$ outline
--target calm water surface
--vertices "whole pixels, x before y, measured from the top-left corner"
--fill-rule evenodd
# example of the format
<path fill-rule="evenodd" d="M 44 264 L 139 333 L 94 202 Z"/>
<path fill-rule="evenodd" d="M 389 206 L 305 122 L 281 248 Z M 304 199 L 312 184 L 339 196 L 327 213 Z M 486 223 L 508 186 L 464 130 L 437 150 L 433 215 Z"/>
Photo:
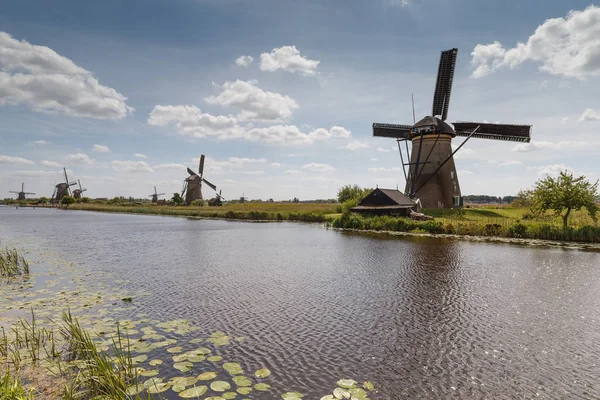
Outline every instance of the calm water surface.
<path fill-rule="evenodd" d="M 219 330 L 246 337 L 245 345 L 232 348 L 235 359 L 250 370 L 267 365 L 273 372 L 274 385 L 305 393 L 307 398 L 320 398 L 342 377 L 373 381 L 382 399 L 415 398 L 600 398 L 600 254 L 594 252 L 425 238 L 398 238 L 342 233 L 309 225 L 282 223 L 263 224 L 54 210 L 0 208 L 0 238 L 25 238 L 61 254 L 69 260 L 128 281 L 114 285 L 125 289 L 150 291 L 153 295 L 134 301 L 135 313 L 143 312 L 159 320 L 185 318 L 210 331 Z M 276 398 L 275 393 L 266 392 L 257 398 Z"/>

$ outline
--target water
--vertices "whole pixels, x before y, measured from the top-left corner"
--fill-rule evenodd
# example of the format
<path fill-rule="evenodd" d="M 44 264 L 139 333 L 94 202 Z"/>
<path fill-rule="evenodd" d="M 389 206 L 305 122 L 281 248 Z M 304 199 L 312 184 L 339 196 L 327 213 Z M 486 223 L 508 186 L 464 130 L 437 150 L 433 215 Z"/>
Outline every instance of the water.
<path fill-rule="evenodd" d="M 135 313 L 143 312 L 158 320 L 185 318 L 210 331 L 220 330 L 247 338 L 243 344 L 234 346 L 228 354 L 250 371 L 265 365 L 273 371 L 272 386 L 303 392 L 307 398 L 317 398 L 330 392 L 339 378 L 373 381 L 382 399 L 413 398 L 600 398 L 600 254 L 595 252 L 415 237 L 401 238 L 343 233 L 309 225 L 285 223 L 249 223 L 37 209 L 1 209 L 0 214 L 0 238 L 24 238 L 30 246 L 44 246 L 76 263 L 107 275 L 110 284 L 126 290 L 149 291 L 153 295 L 134 299 Z M 278 392 L 265 392 L 252 398 L 281 398 Z M 114 283 L 114 275 L 127 282 Z"/>

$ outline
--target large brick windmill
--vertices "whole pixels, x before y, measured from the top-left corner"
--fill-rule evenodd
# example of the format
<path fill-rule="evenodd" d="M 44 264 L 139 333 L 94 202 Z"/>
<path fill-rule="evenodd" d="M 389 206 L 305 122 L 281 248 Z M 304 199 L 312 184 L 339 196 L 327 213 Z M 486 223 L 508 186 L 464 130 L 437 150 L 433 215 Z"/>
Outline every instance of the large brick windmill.
<path fill-rule="evenodd" d="M 472 137 L 486 139 L 520 142 L 530 142 L 531 125 L 516 125 L 470 122 L 446 123 L 458 49 L 454 48 L 441 53 L 436 86 L 433 99 L 432 116 L 427 116 L 413 125 L 402 125 L 373 123 L 373 136 L 396 138 L 406 181 L 405 194 L 412 199 L 420 199 L 423 208 L 449 208 L 461 206 L 461 193 L 454 161 L 454 154 Z M 467 138 L 453 151 L 450 143 L 457 135 Z M 404 157 L 401 142 L 405 143 L 406 154 Z M 412 141 L 412 148 L 409 152 L 408 141 Z"/>
<path fill-rule="evenodd" d="M 203 153 L 200 158 L 198 174 L 189 168 L 186 169 L 189 175 L 185 180 L 181 196 L 184 197 L 184 205 L 190 205 L 194 200 L 203 200 L 201 186 L 202 188 L 202 183 L 206 183 L 206 185 L 210 187 L 216 191 L 216 186 L 208 181 L 204 177 L 204 164 L 205 156 Z"/>

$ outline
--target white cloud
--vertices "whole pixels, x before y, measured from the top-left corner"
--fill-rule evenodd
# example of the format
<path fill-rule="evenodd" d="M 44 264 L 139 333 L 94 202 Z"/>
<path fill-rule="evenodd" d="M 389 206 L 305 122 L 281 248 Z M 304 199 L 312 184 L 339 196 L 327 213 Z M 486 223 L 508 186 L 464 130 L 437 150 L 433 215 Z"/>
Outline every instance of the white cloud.
<path fill-rule="evenodd" d="M 30 160 L 19 157 L 14 157 L 10 156 L 0 155 L 0 163 L 9 164 L 26 164 L 31 165 L 35 164 L 35 162 Z"/>
<path fill-rule="evenodd" d="M 248 131 L 244 137 L 251 141 L 257 141 L 272 145 L 287 146 L 292 146 L 296 145 L 309 144 L 313 142 L 314 138 L 309 135 L 302 132 L 295 126 L 291 125 L 275 125 L 264 128 L 255 128 Z"/>
<path fill-rule="evenodd" d="M 302 166 L 302 168 L 309 171 L 327 173 L 336 171 L 335 170 L 335 168 L 330 165 L 326 164 L 313 163 L 309 163 Z"/>
<path fill-rule="evenodd" d="M 275 71 L 281 69 L 293 73 L 297 72 L 303 75 L 308 76 L 315 75 L 320 61 L 311 60 L 300 55 L 299 50 L 294 46 L 283 46 L 279 48 L 275 48 L 269 53 L 262 53 L 260 57 L 261 61 L 260 68 L 263 71 Z"/>
<path fill-rule="evenodd" d="M 370 147 L 367 142 L 362 142 L 357 140 L 353 140 L 345 146 L 343 147 L 350 150 L 357 150 L 363 148 L 370 148 Z"/>
<path fill-rule="evenodd" d="M 329 131 L 332 137 L 337 138 L 349 138 L 351 135 L 351 131 L 339 126 L 333 126 Z"/>
<path fill-rule="evenodd" d="M 245 171 L 241 172 L 244 174 L 251 175 L 261 175 L 265 173 L 265 171 L 263 170 L 253 170 L 251 171 Z"/>
<path fill-rule="evenodd" d="M 397 167 L 389 168 L 378 167 L 374 167 L 372 168 L 368 168 L 368 171 L 373 173 L 386 172 L 394 172 L 401 171 L 401 168 Z"/>
<path fill-rule="evenodd" d="M 147 155 L 140 153 L 136 153 L 135 152 L 134 157 L 143 159 L 147 159 L 148 157 Z"/>
<path fill-rule="evenodd" d="M 41 161 L 40 160 L 40 164 L 48 167 L 55 168 L 60 168 L 61 166 L 59 163 L 51 161 L 45 160 Z"/>
<path fill-rule="evenodd" d="M 37 140 L 35 141 L 31 141 L 26 144 L 29 147 L 39 147 L 44 146 L 51 145 L 54 143 L 44 140 Z"/>
<path fill-rule="evenodd" d="M 152 168 L 144 161 L 135 161 L 131 160 L 125 161 L 118 161 L 116 160 L 111 163 L 113 169 L 120 172 L 130 172 L 134 173 L 141 172 L 154 172 Z"/>
<path fill-rule="evenodd" d="M 110 153 L 111 151 L 107 146 L 103 145 L 94 144 L 92 149 L 94 152 L 105 153 Z"/>
<path fill-rule="evenodd" d="M 379 160 L 376 158 L 371 158 L 370 161 L 375 162 Z"/>
<path fill-rule="evenodd" d="M 237 80 L 234 82 L 226 82 L 220 87 L 221 91 L 219 95 L 209 97 L 205 99 L 208 103 L 237 108 L 240 112 L 238 119 L 241 121 L 280 121 L 288 119 L 292 115 L 292 111 L 298 108 L 296 101 L 290 97 L 282 95 L 278 93 L 266 91 L 256 86 L 256 81 L 245 81 Z"/>
<path fill-rule="evenodd" d="M 297 170 L 286 170 L 285 169 L 284 174 L 295 175 L 299 174 L 301 172 Z"/>
<path fill-rule="evenodd" d="M 276 168 L 280 168 L 284 165 L 283 164 L 275 162 L 270 164 L 272 166 L 270 167 Z"/>
<path fill-rule="evenodd" d="M 587 108 L 583 113 L 580 118 L 579 120 L 582 121 L 599 121 L 600 119 L 600 110 L 594 110 L 590 108 Z"/>
<path fill-rule="evenodd" d="M 19 171 L 10 172 L 12 177 L 20 178 L 41 179 L 61 179 L 63 182 L 64 180 L 63 170 L 57 171 L 30 170 L 23 170 Z M 67 169 L 67 173 L 71 175 L 74 174 L 72 170 Z"/>
<path fill-rule="evenodd" d="M 549 175 L 554 176 L 565 170 L 571 173 L 574 173 L 573 169 L 562 163 L 558 164 L 556 164 L 543 166 L 533 167 L 533 169 L 537 170 L 539 175 Z"/>
<path fill-rule="evenodd" d="M 44 46 L 33 45 L 25 41 L 16 40 L 6 32 L 0 32 L 0 105 L 26 104 L 35 111 L 52 112 L 59 112 L 72 116 L 106 119 L 122 119 L 134 110 L 126 104 L 127 98 L 112 88 L 101 85 L 92 73 L 78 66 L 69 59 Z"/>
<path fill-rule="evenodd" d="M 384 5 L 390 7 L 406 7 L 410 4 L 409 0 L 384 0 Z"/>
<path fill-rule="evenodd" d="M 188 105 L 168 106 L 156 105 L 149 115 L 148 124 L 152 125 L 163 126 L 174 123 L 180 135 L 185 136 L 190 136 L 195 138 L 214 137 L 223 140 L 242 137 L 245 131 L 244 128 L 240 127 L 236 118 L 231 116 L 215 116 L 206 113 L 202 113 L 200 109 L 194 106 Z"/>
<path fill-rule="evenodd" d="M 78 153 L 76 154 L 72 154 L 68 155 L 65 157 L 67 161 L 74 164 L 83 165 L 96 165 L 96 160 L 91 158 L 86 154 L 82 153 Z"/>
<path fill-rule="evenodd" d="M 529 143 L 520 143 L 515 145 L 511 150 L 513 152 L 526 152 L 542 150 L 547 149 L 554 149 L 575 148 L 587 146 L 590 144 L 588 142 L 580 141 L 562 141 L 558 142 L 540 141 L 532 141 Z"/>
<path fill-rule="evenodd" d="M 187 167 L 182 164 L 178 163 L 166 163 L 162 164 L 158 164 L 153 166 L 152 168 L 159 170 L 162 169 L 173 169 L 177 170 L 178 169 L 184 171 L 186 168 Z"/>
<path fill-rule="evenodd" d="M 252 56 L 248 56 L 242 55 L 235 60 L 235 64 L 238 66 L 243 67 L 248 67 L 253 61 L 254 60 Z"/>
<path fill-rule="evenodd" d="M 588 77 L 600 75 L 600 8 L 592 5 L 582 11 L 572 11 L 564 18 L 555 18 L 547 20 L 535 30 L 526 43 L 518 43 L 516 47 L 507 50 L 497 41 L 492 44 L 486 45 L 478 44 L 471 53 L 474 70 L 472 74 L 473 78 L 480 78 L 494 72 L 498 69 L 508 67 L 513 69 L 528 60 L 540 62 L 540 70 L 556 75 L 584 79 Z"/>
<path fill-rule="evenodd" d="M 519 161 L 513 160 L 508 160 L 503 162 L 502 162 L 497 165 L 502 166 L 510 166 L 519 165 L 523 164 Z"/>
<path fill-rule="evenodd" d="M 375 150 L 379 152 L 383 152 L 386 153 L 390 151 L 390 150 L 380 147 L 377 147 Z"/>

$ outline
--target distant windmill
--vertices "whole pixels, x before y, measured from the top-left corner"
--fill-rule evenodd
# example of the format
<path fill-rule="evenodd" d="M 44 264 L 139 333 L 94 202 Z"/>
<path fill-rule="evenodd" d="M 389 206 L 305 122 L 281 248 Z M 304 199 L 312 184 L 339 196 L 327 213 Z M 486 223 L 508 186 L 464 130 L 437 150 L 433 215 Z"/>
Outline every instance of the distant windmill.
<path fill-rule="evenodd" d="M 152 198 L 152 203 L 158 203 L 158 198 L 159 196 L 163 196 L 166 194 L 164 193 L 157 193 L 157 190 L 155 185 L 154 188 L 154 194 L 149 195 L 147 196 Z"/>
<path fill-rule="evenodd" d="M 198 174 L 189 168 L 186 169 L 189 175 L 185 180 L 181 195 L 184 197 L 184 204 L 189 205 L 195 200 L 202 200 L 202 193 L 201 188 L 202 182 L 206 183 L 211 188 L 216 191 L 216 186 L 208 181 L 203 177 L 204 162 L 205 157 L 203 153 L 200 158 Z"/>
<path fill-rule="evenodd" d="M 73 193 L 73 197 L 76 199 L 78 199 L 82 197 L 82 193 L 85 191 L 87 191 L 87 189 L 82 188 L 82 186 L 79 179 L 77 181 L 79 188 L 74 190 Z"/>
<path fill-rule="evenodd" d="M 69 182 L 66 170 L 66 168 L 63 168 L 64 175 L 65 179 L 65 182 L 57 184 L 51 199 L 51 203 L 59 203 L 65 195 L 71 195 L 70 186 L 76 185 L 78 182 Z"/>
<path fill-rule="evenodd" d="M 223 191 L 219 190 L 215 197 L 209 200 L 208 203 L 209 206 L 222 206 L 223 204 L 223 200 L 224 200 L 221 194 L 221 192 Z"/>
<path fill-rule="evenodd" d="M 22 189 L 20 192 L 14 191 L 9 191 L 9 193 L 13 193 L 18 194 L 18 196 L 17 200 L 26 200 L 26 195 L 33 195 L 36 193 L 25 192 L 24 189 L 24 183 L 22 183 Z"/>

